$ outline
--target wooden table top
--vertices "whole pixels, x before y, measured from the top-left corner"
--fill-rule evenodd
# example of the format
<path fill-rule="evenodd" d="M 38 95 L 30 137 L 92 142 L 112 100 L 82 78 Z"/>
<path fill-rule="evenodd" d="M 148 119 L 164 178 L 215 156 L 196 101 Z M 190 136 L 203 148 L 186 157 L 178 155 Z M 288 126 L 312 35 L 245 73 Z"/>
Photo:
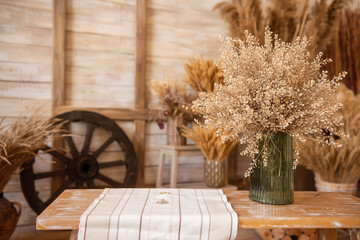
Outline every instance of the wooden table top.
<path fill-rule="evenodd" d="M 239 217 L 239 228 L 360 228 L 360 199 L 344 193 L 306 192 L 295 192 L 295 200 L 293 204 L 289 205 L 267 205 L 254 202 L 248 198 L 248 191 L 224 191 L 233 208 Z M 41 214 L 37 218 L 37 229 L 50 230 L 73 230 L 78 229 L 79 221 L 81 215 L 102 192 L 102 189 L 85 189 L 81 190 L 66 190 Z"/>

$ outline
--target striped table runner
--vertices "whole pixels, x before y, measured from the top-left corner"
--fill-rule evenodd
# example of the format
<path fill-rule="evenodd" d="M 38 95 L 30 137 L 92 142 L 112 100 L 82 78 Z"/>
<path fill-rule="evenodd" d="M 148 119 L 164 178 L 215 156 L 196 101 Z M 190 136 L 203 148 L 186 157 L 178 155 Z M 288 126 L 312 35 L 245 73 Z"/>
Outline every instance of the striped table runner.
<path fill-rule="evenodd" d="M 221 189 L 162 189 L 158 188 L 148 189 L 107 189 L 90 205 L 90 207 L 81 215 L 78 235 L 78 239 L 97 240 L 102 239 L 106 240 L 121 239 L 131 240 L 132 239 L 170 239 L 174 240 L 179 239 L 188 240 L 195 239 L 199 240 L 206 239 L 222 240 L 223 239 L 235 239 L 237 230 L 237 224 L 238 218 Z"/>

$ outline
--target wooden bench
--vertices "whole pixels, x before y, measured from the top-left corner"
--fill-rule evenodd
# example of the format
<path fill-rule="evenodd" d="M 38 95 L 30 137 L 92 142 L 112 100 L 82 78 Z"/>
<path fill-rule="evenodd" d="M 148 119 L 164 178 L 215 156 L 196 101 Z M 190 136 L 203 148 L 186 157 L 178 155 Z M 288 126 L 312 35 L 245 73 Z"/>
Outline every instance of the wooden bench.
<path fill-rule="evenodd" d="M 317 229 L 317 235 L 318 239 L 336 239 L 336 228 L 342 228 L 351 229 L 351 238 L 360 240 L 360 199 L 345 193 L 305 192 L 295 192 L 295 200 L 293 204 L 289 205 L 269 205 L 257 203 L 249 199 L 247 191 L 224 191 L 228 199 L 238 216 L 239 223 L 238 228 L 310 228 Z M 74 230 L 71 235 L 72 240 L 76 238 L 80 217 L 93 201 L 104 191 L 100 189 L 85 189 L 83 190 L 66 190 L 46 209 L 37 218 L 37 230 Z"/>

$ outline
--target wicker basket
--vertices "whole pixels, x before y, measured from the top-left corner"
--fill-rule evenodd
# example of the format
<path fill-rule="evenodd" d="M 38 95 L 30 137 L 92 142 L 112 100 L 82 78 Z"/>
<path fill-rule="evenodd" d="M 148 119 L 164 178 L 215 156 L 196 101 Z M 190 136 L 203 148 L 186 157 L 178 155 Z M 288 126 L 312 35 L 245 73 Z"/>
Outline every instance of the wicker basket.
<path fill-rule="evenodd" d="M 324 181 L 320 178 L 320 176 L 316 174 L 315 177 L 315 182 L 316 188 L 318 191 L 325 192 L 344 192 L 348 193 L 352 195 L 355 195 L 357 190 L 357 183 L 335 183 Z"/>

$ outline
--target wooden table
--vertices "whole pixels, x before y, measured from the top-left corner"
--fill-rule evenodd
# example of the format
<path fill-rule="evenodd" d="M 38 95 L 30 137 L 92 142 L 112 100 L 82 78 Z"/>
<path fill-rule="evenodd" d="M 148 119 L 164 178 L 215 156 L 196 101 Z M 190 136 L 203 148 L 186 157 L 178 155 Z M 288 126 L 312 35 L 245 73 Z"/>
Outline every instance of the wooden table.
<path fill-rule="evenodd" d="M 247 191 L 224 191 L 233 208 L 239 217 L 239 228 L 316 228 L 318 239 L 336 239 L 336 228 L 346 228 L 351 230 L 352 239 L 360 239 L 360 199 L 345 193 L 305 192 L 295 192 L 295 200 L 293 204 L 289 205 L 267 205 L 254 202 L 249 199 Z M 87 190 L 66 190 L 47 208 L 37 218 L 37 230 L 78 230 L 80 216 L 98 196 L 102 193 L 102 189 L 89 189 Z M 72 237 L 76 237 L 76 232 L 73 231 Z"/>

